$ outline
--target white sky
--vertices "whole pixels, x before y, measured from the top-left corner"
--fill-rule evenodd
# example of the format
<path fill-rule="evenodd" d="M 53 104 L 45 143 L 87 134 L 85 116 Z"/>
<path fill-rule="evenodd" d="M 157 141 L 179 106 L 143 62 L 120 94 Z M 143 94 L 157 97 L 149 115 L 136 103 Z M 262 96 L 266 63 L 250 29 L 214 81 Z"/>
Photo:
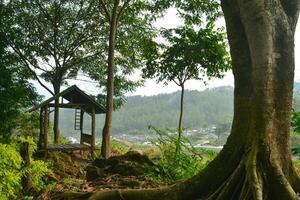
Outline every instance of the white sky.
<path fill-rule="evenodd" d="M 129 96 L 134 95 L 146 95 L 144 96 L 154 95 L 162 93 L 170 93 L 179 90 L 178 86 L 173 83 L 166 85 L 162 83 L 157 84 L 155 80 L 146 80 L 144 87 L 137 88 L 134 92 L 128 93 Z M 227 85 L 234 86 L 233 74 L 229 70 L 225 75 L 223 79 L 212 79 L 206 82 L 209 84 L 205 85 L 202 81 L 191 80 L 187 82 L 185 88 L 191 90 L 203 90 L 207 88 L 210 88 Z M 174 28 L 183 22 L 176 16 L 176 9 L 170 9 L 165 15 L 163 19 L 158 20 L 156 26 L 158 27 L 160 26 L 166 28 Z M 297 26 L 295 37 L 295 81 L 300 81 L 300 55 L 299 57 L 300 51 L 300 21 Z M 68 81 L 69 85 L 75 84 L 79 87 L 86 92 L 94 95 L 100 92 L 95 86 L 96 85 L 89 82 L 81 81 L 76 81 L 72 80 Z M 41 87 L 37 82 L 34 82 L 38 92 L 43 95 L 50 97 L 46 90 Z M 138 72 L 131 77 L 134 80 L 140 79 L 140 74 Z M 220 20 L 220 24 L 224 25 L 224 20 Z"/>

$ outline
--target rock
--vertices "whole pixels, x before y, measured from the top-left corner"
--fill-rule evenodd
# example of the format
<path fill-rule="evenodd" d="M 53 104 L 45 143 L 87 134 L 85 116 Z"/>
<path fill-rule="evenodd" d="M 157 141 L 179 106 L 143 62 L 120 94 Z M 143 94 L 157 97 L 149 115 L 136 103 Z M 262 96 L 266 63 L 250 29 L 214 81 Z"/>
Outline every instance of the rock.
<path fill-rule="evenodd" d="M 86 177 L 87 181 L 92 181 L 98 178 L 100 178 L 104 176 L 104 172 L 103 169 L 97 167 L 92 165 L 88 165 L 86 168 Z"/>
<path fill-rule="evenodd" d="M 145 186 L 144 179 L 144 174 L 148 167 L 155 167 L 155 165 L 147 156 L 140 153 L 136 151 L 130 151 L 125 154 L 118 156 L 113 156 L 108 159 L 104 159 L 98 158 L 94 160 L 92 164 L 86 167 L 86 177 L 87 181 L 91 181 L 94 186 L 102 189 L 109 188 L 140 188 L 144 184 Z"/>
<path fill-rule="evenodd" d="M 52 169 L 54 173 L 58 175 L 62 178 L 69 177 L 69 176 L 76 177 L 84 176 L 82 172 L 83 172 L 85 167 L 88 163 L 89 162 L 88 160 L 80 159 L 77 158 L 70 153 L 70 154 L 65 153 L 61 152 L 50 152 L 48 155 L 47 159 L 50 160 L 51 160 L 52 165 Z"/>
<path fill-rule="evenodd" d="M 108 159 L 104 159 L 100 158 L 94 160 L 93 165 L 97 166 L 102 168 L 108 165 L 114 166 L 115 165 L 122 161 L 130 161 L 135 162 L 142 165 L 146 164 L 149 165 L 154 166 L 155 164 L 145 155 L 140 154 L 138 151 L 130 151 L 125 154 L 120 156 L 113 156 Z"/>
<path fill-rule="evenodd" d="M 125 154 L 120 156 L 113 156 L 108 159 L 95 159 L 93 163 L 93 166 L 103 169 L 103 173 L 106 174 L 119 174 L 124 176 L 128 176 L 132 175 L 136 176 L 143 175 L 145 170 L 146 165 L 147 166 L 154 166 L 155 164 L 145 155 L 143 155 L 136 151 L 130 151 Z M 96 169 L 89 168 L 87 169 L 91 172 L 87 172 L 94 175 L 98 174 Z M 89 174 L 89 178 L 91 178 L 90 176 Z"/>
<path fill-rule="evenodd" d="M 128 151 L 127 153 L 123 155 L 126 160 L 134 161 L 140 164 L 144 164 L 153 165 L 151 166 L 155 165 L 147 156 L 142 154 L 137 151 Z"/>

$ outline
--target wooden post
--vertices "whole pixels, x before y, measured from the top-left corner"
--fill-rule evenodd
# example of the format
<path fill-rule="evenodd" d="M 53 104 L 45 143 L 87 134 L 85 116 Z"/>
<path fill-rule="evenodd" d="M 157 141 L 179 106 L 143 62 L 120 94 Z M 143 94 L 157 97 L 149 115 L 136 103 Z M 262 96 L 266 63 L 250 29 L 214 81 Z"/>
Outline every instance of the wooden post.
<path fill-rule="evenodd" d="M 48 106 L 45 106 L 44 109 L 44 149 L 46 150 L 48 146 Z"/>
<path fill-rule="evenodd" d="M 93 106 L 91 115 L 92 117 L 92 122 L 91 124 L 92 128 L 91 126 L 92 130 L 92 143 L 91 141 L 92 145 L 91 143 L 92 154 L 93 156 L 93 152 L 95 148 L 95 139 L 96 135 L 95 132 L 96 126 L 95 113 L 95 109 Z"/>
<path fill-rule="evenodd" d="M 81 108 L 80 119 L 80 144 L 84 143 L 83 142 L 82 140 L 83 128 L 83 124 L 84 116 L 84 112 Z"/>
<path fill-rule="evenodd" d="M 23 168 L 25 168 L 29 169 L 30 167 L 30 162 L 29 147 L 29 143 L 27 142 L 23 142 L 21 143 L 20 154 L 23 160 Z M 22 177 L 22 190 L 26 195 L 32 188 L 32 180 L 30 172 L 30 170 L 27 170 L 25 174 Z"/>
<path fill-rule="evenodd" d="M 38 143 L 38 147 L 40 150 L 43 146 L 43 144 L 44 131 L 43 127 L 44 119 L 43 112 L 43 108 L 40 108 L 40 119 L 39 121 L 40 125 L 39 123 L 40 130 Z"/>

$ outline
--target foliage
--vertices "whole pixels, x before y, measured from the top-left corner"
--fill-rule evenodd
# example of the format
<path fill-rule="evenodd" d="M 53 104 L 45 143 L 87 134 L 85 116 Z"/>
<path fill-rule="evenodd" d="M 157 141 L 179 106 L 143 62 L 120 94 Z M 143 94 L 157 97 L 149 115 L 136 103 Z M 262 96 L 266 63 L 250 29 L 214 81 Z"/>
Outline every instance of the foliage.
<path fill-rule="evenodd" d="M 147 63 L 147 67 L 143 69 L 144 76 L 150 78 L 157 78 L 158 82 L 164 81 L 166 84 L 170 81 L 175 82 L 178 86 L 182 86 L 187 80 L 196 79 L 201 80 L 205 75 L 209 77 L 222 77 L 222 72 L 227 71 L 230 67 L 230 60 L 226 49 L 225 34 L 219 31 L 214 30 L 213 24 L 209 24 L 206 28 L 201 28 L 197 31 L 190 27 L 186 27 L 168 30 L 163 30 L 163 35 L 167 40 L 168 45 L 161 45 L 160 51 L 158 50 L 156 59 L 151 58 Z"/>
<path fill-rule="evenodd" d="M 119 109 L 123 106 L 126 101 L 125 97 L 123 96 L 122 92 L 118 95 L 116 95 L 114 96 L 118 96 L 113 99 L 113 104 L 114 110 L 118 110 Z M 106 105 L 106 97 L 107 99 L 106 95 L 100 93 L 100 94 L 97 95 L 97 101 L 102 105 Z M 125 88 L 118 88 L 121 90 L 125 90 Z"/>
<path fill-rule="evenodd" d="M 121 155 L 127 153 L 129 151 L 129 147 L 127 147 L 123 145 L 117 141 L 116 140 L 112 140 L 111 146 L 112 152 L 117 153 L 115 154 L 119 154 Z"/>
<path fill-rule="evenodd" d="M 50 172 L 51 171 L 48 166 L 48 164 L 43 161 L 39 160 L 32 160 L 31 163 L 31 167 L 30 171 L 32 175 L 32 180 L 33 188 L 37 191 L 39 191 L 43 189 L 51 189 L 53 186 L 46 177 Z"/>
<path fill-rule="evenodd" d="M 95 10 L 97 6 L 94 0 L 89 1 L 73 0 L 62 1 L 42 0 L 14 0 L 9 3 L 7 9 L 10 14 L 10 19 L 7 25 L 7 31 L 6 36 L 8 36 L 7 42 L 20 59 L 27 69 L 40 84 L 51 94 L 58 93 L 61 85 L 66 84 L 67 79 L 75 78 L 79 69 L 84 65 L 96 65 L 95 57 L 101 49 L 96 47 L 96 44 L 101 43 L 100 31 L 97 20 L 98 18 Z M 53 85 L 54 92 L 42 82 L 43 80 Z"/>
<path fill-rule="evenodd" d="M 148 179 L 170 183 L 178 180 L 190 178 L 196 174 L 201 170 L 214 158 L 213 154 L 209 153 L 206 159 L 191 145 L 190 141 L 183 137 L 179 140 L 173 131 L 169 130 L 165 131 L 160 130 L 152 126 L 148 127 L 157 134 L 157 141 L 152 141 L 152 143 L 159 148 L 161 154 L 159 159 L 156 161 L 157 167 L 150 169 L 147 175 Z"/>
<path fill-rule="evenodd" d="M 82 162 L 74 162 L 74 159 L 71 157 L 74 156 L 64 152 L 49 152 L 47 157 L 49 161 L 48 163 L 54 174 L 55 174 L 62 178 L 70 177 L 74 177 L 81 178 L 85 177 L 85 172 L 84 167 L 86 167 L 82 165 Z M 82 156 L 84 156 L 86 152 L 85 153 L 84 151 Z"/>
<path fill-rule="evenodd" d="M 68 191 L 73 191 L 71 190 L 75 191 L 78 190 L 78 186 L 83 184 L 87 181 L 86 180 L 74 178 L 72 177 L 65 177 L 67 178 L 63 178 L 62 182 L 64 186 L 65 187 L 66 187 Z"/>
<path fill-rule="evenodd" d="M 300 148 L 299 147 L 295 147 L 291 149 L 293 155 L 297 155 L 300 154 Z"/>
<path fill-rule="evenodd" d="M 29 151 L 31 163 L 30 162 L 31 166 L 30 169 L 23 169 L 25 170 L 29 170 L 31 174 L 32 178 L 32 184 L 33 188 L 37 191 L 51 187 L 51 183 L 47 180 L 46 175 L 52 171 L 48 168 L 48 164 L 41 160 L 37 160 L 33 159 L 33 154 L 37 149 L 37 144 L 32 137 L 20 137 L 14 140 L 15 150 L 16 148 L 19 152 L 19 147 L 20 143 L 24 142 L 28 142 L 29 144 Z"/>
<path fill-rule="evenodd" d="M 300 134 L 292 131 L 291 134 L 291 145 L 292 149 L 300 147 Z"/>
<path fill-rule="evenodd" d="M 291 124 L 294 132 L 295 132 L 299 133 L 300 131 L 300 113 L 298 112 L 293 112 L 292 115 L 291 120 Z"/>
<path fill-rule="evenodd" d="M 300 160 L 293 160 L 293 164 L 296 168 L 300 169 Z"/>
<path fill-rule="evenodd" d="M 115 53 L 113 59 L 115 63 L 114 74 L 114 108 L 117 109 L 123 105 L 126 93 L 135 90 L 135 88 L 143 85 L 144 81 L 140 79 L 134 80 L 129 77 L 144 65 L 144 55 L 153 44 L 152 41 L 156 35 L 156 31 L 152 24 L 155 17 L 156 16 L 148 12 L 153 6 L 153 1 L 149 0 L 145 1 L 141 0 L 135 1 L 99 1 L 101 5 L 99 8 L 100 17 L 104 20 L 100 22 L 103 30 L 102 36 L 105 41 L 100 48 L 104 49 L 97 57 L 103 62 L 96 67 L 88 66 L 83 68 L 86 73 L 94 80 L 97 82 L 101 92 L 98 96 L 100 102 L 105 103 L 107 97 L 108 71 L 107 64 L 108 66 L 109 49 L 110 33 L 112 25 L 111 21 L 114 14 L 118 15 L 116 26 L 116 40 L 114 48 Z M 116 3 L 118 4 L 117 9 L 113 9 Z"/>
<path fill-rule="evenodd" d="M 230 66 L 230 59 L 227 50 L 227 44 L 225 38 L 225 34 L 222 28 L 216 28 L 215 24 L 217 19 L 221 16 L 220 6 L 220 2 L 216 0 L 195 1 L 195 0 L 188 1 L 178 0 L 172 1 L 166 0 L 162 2 L 158 1 L 155 4 L 155 8 L 159 11 L 173 7 L 177 10 L 177 14 L 183 21 L 183 26 L 172 29 L 162 29 L 160 36 L 166 40 L 165 42 L 158 44 L 153 44 L 150 52 L 145 55 L 147 62 L 147 68 L 144 69 L 144 76 L 150 78 L 156 77 L 159 82 L 162 81 L 168 82 L 173 81 L 178 85 L 182 85 L 186 80 L 193 79 L 201 79 L 205 72 L 208 77 L 220 77 L 224 71 L 228 70 Z"/>
<path fill-rule="evenodd" d="M 176 8 L 178 12 L 178 15 L 184 20 L 184 24 L 190 25 L 197 24 L 202 24 L 206 21 L 214 21 L 219 17 L 222 15 L 220 3 L 220 1 L 216 0 L 188 0 L 190 1 L 182 0 L 165 0 L 161 1 L 156 1 L 155 4 L 155 9 L 159 11 L 172 7 Z"/>
<path fill-rule="evenodd" d="M 291 135 L 292 143 L 292 154 L 297 155 L 299 155 L 300 153 L 300 134 L 299 136 L 300 130 L 300 113 L 298 112 L 292 112 L 291 120 L 291 124 L 293 131 Z"/>
<path fill-rule="evenodd" d="M 36 143 L 38 138 L 39 132 L 39 114 L 36 112 L 28 112 L 24 111 L 20 113 L 16 120 L 17 122 L 17 126 L 16 130 L 20 136 L 24 136 L 26 137 L 30 136 L 30 137 L 34 138 L 34 139 Z"/>
<path fill-rule="evenodd" d="M 0 84 L 0 113 L 1 117 L 0 124 L 0 141 L 5 142 L 9 141 L 14 129 L 18 126 L 18 120 L 21 116 L 21 110 L 35 103 L 37 98 L 37 95 L 31 84 L 30 85 L 26 79 L 26 76 L 22 76 L 22 69 L 20 66 L 1 63 L 0 70 L 1 77 Z M 0 62 L 5 61 L 0 58 Z"/>
<path fill-rule="evenodd" d="M 3 38 L 9 39 L 6 33 L 6 26 L 9 14 L 3 1 L 0 2 L 0 16 L 1 14 L 0 23 L 0 72 L 1 76 L 0 83 L 0 114 L 1 118 L 0 123 L 0 142 L 8 142 L 13 132 L 17 125 L 17 119 L 20 114 L 21 110 L 29 106 L 33 105 L 36 101 L 38 97 L 32 85 L 27 81 L 31 76 L 27 72 L 16 55 L 9 50 L 8 45 Z"/>
<path fill-rule="evenodd" d="M 25 172 L 30 171 L 32 177 L 32 181 L 33 187 L 36 191 L 40 191 L 41 189 L 45 189 L 49 187 L 49 181 L 45 177 L 50 171 L 46 163 L 42 161 L 38 160 L 34 160 L 32 157 L 33 152 L 36 150 L 36 145 L 32 138 L 27 138 L 21 137 L 16 139 L 9 144 L 0 144 L 0 181 L 1 179 L 0 186 L 0 199 L 6 200 L 7 199 L 14 199 L 21 194 L 22 190 L 21 185 L 21 177 Z M 29 169 L 22 167 L 22 159 L 19 153 L 20 149 L 20 142 L 29 142 L 29 150 L 31 162 L 31 168 Z"/>
<path fill-rule="evenodd" d="M 11 199 L 15 199 L 20 192 L 21 190 L 21 176 L 22 176 L 24 172 L 21 168 L 22 164 L 22 159 L 19 153 L 15 147 L 14 145 L 2 144 L 0 144 L 0 195 L 0 199 L 7 200 Z"/>
<path fill-rule="evenodd" d="M 167 84 L 171 81 L 173 82 L 181 88 L 181 96 L 179 122 L 178 128 L 179 132 L 179 138 L 181 137 L 182 131 L 183 106 L 184 96 L 184 89 L 185 83 L 189 80 L 202 80 L 207 76 L 208 78 L 215 77 L 222 78 L 224 72 L 231 68 L 230 62 L 230 58 L 226 48 L 227 46 L 225 38 L 225 33 L 220 29 L 216 29 L 214 24 L 215 18 L 205 18 L 209 22 L 205 25 L 195 26 L 195 20 L 187 20 L 185 15 L 189 16 L 189 13 L 177 11 L 180 13 L 184 14 L 185 22 L 184 26 L 173 29 L 164 29 L 161 31 L 161 35 L 165 40 L 163 43 L 155 45 L 158 47 L 152 49 L 151 53 L 147 53 L 145 56 L 147 60 L 145 69 L 143 67 L 143 76 L 146 78 L 156 78 L 157 82 L 163 82 Z M 199 18 L 198 20 L 203 21 L 206 13 L 214 14 L 216 12 L 212 7 L 211 10 L 199 10 L 199 12 L 205 15 L 197 15 L 194 19 Z M 192 2 L 193 6 L 198 4 L 196 2 Z M 176 6 L 180 7 L 183 5 L 175 4 Z"/>

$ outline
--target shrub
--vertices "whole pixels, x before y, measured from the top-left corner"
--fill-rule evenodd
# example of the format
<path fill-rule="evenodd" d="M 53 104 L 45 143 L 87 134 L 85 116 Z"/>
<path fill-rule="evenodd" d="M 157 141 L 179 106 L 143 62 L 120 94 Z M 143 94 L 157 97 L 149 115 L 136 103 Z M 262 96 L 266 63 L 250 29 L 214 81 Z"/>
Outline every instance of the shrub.
<path fill-rule="evenodd" d="M 47 163 L 43 162 L 45 161 L 37 160 L 32 160 L 31 163 L 31 167 L 32 183 L 33 188 L 37 191 L 38 191 L 52 187 L 52 186 L 46 177 L 50 172 L 51 171 L 48 167 Z"/>
<path fill-rule="evenodd" d="M 0 195 L 0 199 L 5 200 L 11 199 L 15 199 L 21 190 L 21 178 L 25 170 L 21 170 L 22 163 L 22 159 L 19 153 L 16 149 L 14 145 L 0 144 Z"/>
<path fill-rule="evenodd" d="M 114 152 L 116 154 L 124 154 L 128 152 L 129 151 L 129 147 L 127 147 L 124 145 L 123 145 L 119 142 L 115 140 L 112 140 L 111 145 L 112 152 Z"/>
<path fill-rule="evenodd" d="M 291 124 L 294 132 L 298 132 L 299 134 L 300 130 L 300 112 L 293 112 L 292 115 L 291 120 Z"/>
<path fill-rule="evenodd" d="M 204 154 L 200 154 L 200 151 L 193 147 L 189 140 L 183 137 L 179 141 L 176 133 L 175 135 L 172 130 L 163 131 L 151 126 L 150 128 L 157 136 L 157 141 L 151 141 L 154 145 L 158 147 L 161 155 L 158 159 L 154 161 L 157 165 L 157 167 L 149 169 L 147 173 L 147 178 L 153 180 L 151 181 L 156 181 L 170 183 L 178 180 L 190 178 L 196 174 L 201 170 L 207 166 L 207 165 L 214 157 L 211 152 L 207 152 L 210 154 L 204 158 Z"/>
<path fill-rule="evenodd" d="M 36 144 L 31 137 L 27 139 L 21 137 L 14 140 L 9 144 L 0 144 L 0 200 L 12 199 L 16 199 L 20 195 L 22 190 L 21 181 L 22 176 L 25 172 L 30 171 L 32 178 L 32 185 L 34 190 L 38 191 L 42 189 L 46 189 L 49 185 L 48 181 L 45 177 L 50 171 L 46 163 L 40 160 L 34 160 L 32 157 L 33 152 L 36 150 Z M 22 159 L 20 155 L 20 142 L 29 142 L 29 152 L 31 160 L 31 165 L 30 169 L 22 167 Z"/>

